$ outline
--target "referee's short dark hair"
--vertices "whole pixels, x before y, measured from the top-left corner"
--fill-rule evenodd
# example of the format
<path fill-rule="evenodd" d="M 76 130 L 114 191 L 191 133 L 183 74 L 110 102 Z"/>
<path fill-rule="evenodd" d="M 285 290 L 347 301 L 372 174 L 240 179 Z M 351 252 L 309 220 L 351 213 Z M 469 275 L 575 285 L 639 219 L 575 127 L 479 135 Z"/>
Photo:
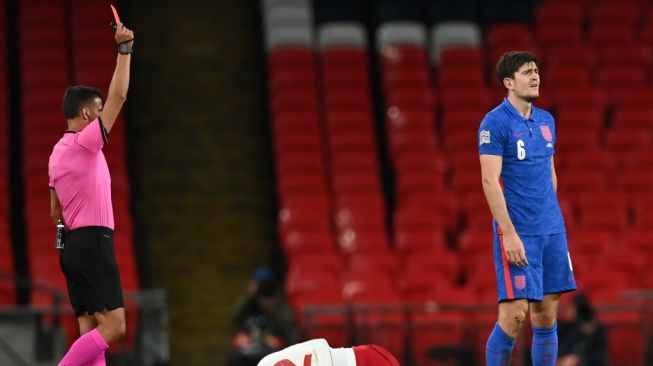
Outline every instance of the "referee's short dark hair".
<path fill-rule="evenodd" d="M 82 108 L 93 102 L 96 97 L 102 99 L 102 94 L 98 89 L 85 86 L 69 86 L 66 90 L 62 102 L 62 109 L 65 119 L 71 119 L 78 116 Z"/>
<path fill-rule="evenodd" d="M 526 63 L 534 62 L 535 64 L 539 66 L 539 62 L 535 55 L 526 51 L 511 51 L 503 54 L 496 65 L 496 75 L 499 82 L 502 86 L 504 78 L 509 78 L 514 79 L 514 74 L 518 71 L 520 67 Z"/>

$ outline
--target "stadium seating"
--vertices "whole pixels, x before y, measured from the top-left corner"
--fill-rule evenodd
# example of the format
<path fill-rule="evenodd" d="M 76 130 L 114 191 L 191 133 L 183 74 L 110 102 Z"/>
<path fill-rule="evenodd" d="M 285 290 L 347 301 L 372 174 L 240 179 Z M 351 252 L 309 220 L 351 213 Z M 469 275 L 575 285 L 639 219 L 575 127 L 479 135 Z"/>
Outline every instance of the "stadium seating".
<path fill-rule="evenodd" d="M 317 56 L 317 68 L 298 72 L 292 83 L 283 81 L 284 88 L 321 84 L 321 97 L 301 95 L 279 99 L 281 104 L 302 110 L 303 119 L 323 104 L 326 137 L 324 147 L 313 139 L 309 158 L 292 160 L 279 171 L 328 172 L 327 188 L 335 195 L 316 207 L 320 213 L 333 209 L 336 248 L 347 257 L 348 271 L 381 271 L 383 293 L 376 300 L 418 302 L 456 297 L 462 305 L 471 293 L 481 303 L 494 304 L 496 300 L 490 250 L 492 217 L 482 192 L 475 131 L 486 112 L 501 102 L 505 94 L 492 72 L 497 59 L 507 50 L 522 49 L 534 51 L 540 58 L 542 95 L 535 104 L 551 111 L 557 120 L 556 167 L 561 208 L 566 222 L 570 250 L 582 289 L 609 303 L 623 300 L 600 295 L 607 288 L 647 286 L 649 279 L 636 276 L 652 258 L 645 249 L 651 239 L 647 229 L 653 222 L 650 197 L 652 160 L 650 152 L 653 92 L 649 72 L 653 59 L 649 43 L 653 36 L 643 1 L 597 1 L 541 1 L 530 15 L 535 22 L 510 21 L 534 5 L 528 1 L 501 15 L 490 7 L 504 2 L 496 1 L 481 5 L 463 0 L 456 9 L 441 2 L 429 4 L 430 19 L 437 20 L 428 31 L 414 16 L 415 2 L 408 4 L 410 16 L 394 21 L 385 16 L 398 5 L 383 1 L 380 22 L 375 28 L 376 52 L 361 54 L 368 46 L 360 23 L 334 22 L 316 26 L 318 53 L 305 52 L 287 59 L 297 69 Z M 411 329 L 411 352 L 418 365 L 447 363 L 428 357 L 429 346 L 447 344 L 440 331 L 428 327 Z M 345 281 L 343 301 L 367 301 L 375 297 L 365 291 L 364 280 Z M 457 316 L 436 313 L 417 316 L 421 324 L 450 324 Z M 379 177 L 387 169 L 391 175 L 392 201 L 384 202 Z M 385 140 L 378 141 L 372 122 L 374 106 L 382 113 Z M 601 258 L 615 271 L 605 276 L 595 276 L 590 267 Z M 306 130 L 315 135 L 315 128 L 289 122 L 282 129 L 290 131 Z M 372 153 L 387 150 L 388 167 Z M 624 248 L 632 248 L 640 256 L 614 255 Z M 399 273 L 392 286 L 387 283 L 387 273 Z M 491 325 L 495 314 L 476 319 Z M 475 340 L 469 344 L 478 354 L 483 348 Z M 376 85 L 380 88 L 377 101 L 369 88 Z M 353 199 L 364 192 L 375 199 Z M 378 70 L 367 71 L 368 64 L 378 64 Z M 387 260 L 393 255 L 401 259 L 399 272 L 396 260 Z M 396 338 L 383 340 L 396 347 Z M 306 212 L 306 217 L 321 216 L 325 215 Z M 484 335 L 473 334 L 471 338 L 485 339 Z M 632 259 L 635 268 L 625 268 Z M 610 326 L 619 326 L 619 316 Z M 633 347 L 634 360 L 640 351 Z M 322 150 L 327 159 L 318 159 Z M 626 325 L 633 319 L 622 318 Z"/>

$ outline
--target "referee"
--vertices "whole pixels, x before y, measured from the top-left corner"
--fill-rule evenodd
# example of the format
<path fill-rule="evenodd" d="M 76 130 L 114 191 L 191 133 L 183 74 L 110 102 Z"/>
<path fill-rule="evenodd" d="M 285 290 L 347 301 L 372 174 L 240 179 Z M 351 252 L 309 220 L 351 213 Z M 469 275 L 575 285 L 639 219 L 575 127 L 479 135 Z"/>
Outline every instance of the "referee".
<path fill-rule="evenodd" d="M 111 178 L 102 149 L 126 98 L 129 83 L 132 46 L 134 39 L 134 33 L 122 24 L 117 24 L 115 37 L 118 47 L 116 66 L 104 106 L 101 94 L 97 89 L 81 86 L 69 86 L 63 98 L 62 107 L 68 128 L 55 146 L 49 160 L 49 183 L 51 195 L 51 216 L 55 223 L 62 219 L 67 230 L 64 247 L 60 252 L 60 265 L 66 280 L 70 300 L 77 317 L 81 337 L 74 342 L 58 366 L 105 365 L 105 352 L 109 345 L 125 335 L 125 312 L 119 274 L 114 254 L 113 239 L 114 220 L 111 198 Z"/>

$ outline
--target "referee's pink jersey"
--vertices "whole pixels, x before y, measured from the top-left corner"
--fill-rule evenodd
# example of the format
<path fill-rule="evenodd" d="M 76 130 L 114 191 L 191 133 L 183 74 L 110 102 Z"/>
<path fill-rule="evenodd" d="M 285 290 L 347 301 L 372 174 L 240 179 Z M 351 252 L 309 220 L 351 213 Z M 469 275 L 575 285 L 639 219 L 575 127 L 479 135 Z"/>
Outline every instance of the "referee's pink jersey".
<path fill-rule="evenodd" d="M 69 230 L 87 226 L 101 226 L 114 229 L 114 221 L 111 196 L 111 179 L 107 163 L 102 149 L 107 139 L 107 134 L 98 117 L 79 132 L 67 131 L 54 147 L 49 160 L 49 187 L 55 190 L 61 204 L 64 221 Z"/>

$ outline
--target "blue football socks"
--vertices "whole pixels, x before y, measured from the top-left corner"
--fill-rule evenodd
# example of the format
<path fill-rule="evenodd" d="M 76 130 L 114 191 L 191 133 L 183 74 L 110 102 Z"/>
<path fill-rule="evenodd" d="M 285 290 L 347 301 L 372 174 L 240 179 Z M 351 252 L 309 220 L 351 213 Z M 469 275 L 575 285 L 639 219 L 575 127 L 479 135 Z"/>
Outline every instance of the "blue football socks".
<path fill-rule="evenodd" d="M 488 339 L 486 346 L 486 366 L 508 366 L 510 363 L 513 348 L 516 340 L 504 332 L 500 327 L 498 323 L 496 323 L 494 328 Z"/>
<path fill-rule="evenodd" d="M 531 354 L 533 363 L 534 366 L 551 366 L 555 365 L 557 355 L 558 347 L 557 324 L 554 324 L 554 326 L 550 328 L 540 328 L 533 326 L 533 334 Z"/>

